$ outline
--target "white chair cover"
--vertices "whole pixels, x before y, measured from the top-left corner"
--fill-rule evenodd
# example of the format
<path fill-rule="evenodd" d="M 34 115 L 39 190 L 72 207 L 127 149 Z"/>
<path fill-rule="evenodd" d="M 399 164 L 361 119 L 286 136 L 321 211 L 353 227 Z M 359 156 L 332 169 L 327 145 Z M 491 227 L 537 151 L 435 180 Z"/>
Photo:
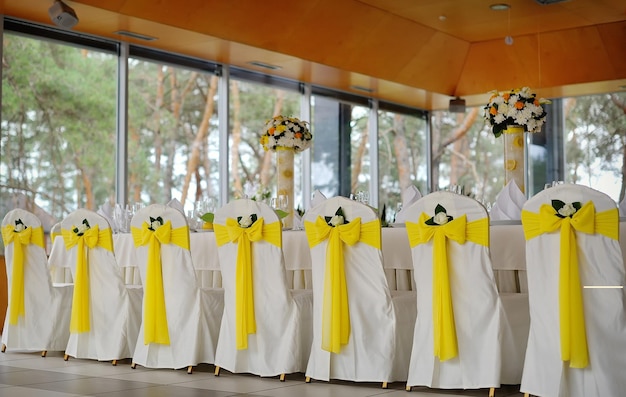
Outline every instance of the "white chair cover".
<path fill-rule="evenodd" d="M 280 220 L 273 209 L 266 204 L 248 199 L 239 199 L 230 202 L 215 212 L 214 227 L 218 244 L 219 259 L 225 296 L 225 304 L 217 348 L 215 365 L 233 372 L 247 372 L 263 376 L 273 376 L 281 374 L 305 371 L 312 340 L 312 314 L 313 296 L 311 290 L 288 290 L 282 248 L 263 240 L 251 242 L 251 256 L 252 284 L 256 332 L 247 336 L 247 349 L 237 349 L 236 339 L 236 307 L 238 243 L 229 241 L 226 223 L 229 218 L 236 221 L 238 217 L 247 217 L 254 213 L 266 225 L 276 223 L 282 235 Z"/>
<path fill-rule="evenodd" d="M 412 249 L 415 282 L 417 291 L 417 310 L 419 314 L 415 326 L 407 386 L 422 386 L 445 389 L 455 388 L 468 389 L 499 387 L 501 375 L 501 344 L 503 310 L 496 286 L 489 254 L 489 247 L 467 240 L 462 244 L 447 238 L 447 252 L 450 292 L 459 354 L 442 362 L 435 356 L 434 345 L 433 302 L 433 239 L 416 245 Z M 434 216 L 437 205 L 443 206 L 448 214 L 458 221 L 465 214 L 468 223 L 487 218 L 487 213 L 483 206 L 475 200 L 455 193 L 442 191 L 428 194 L 406 209 L 407 232 L 412 240 L 410 222 L 417 225 L 423 212 L 430 218 Z"/>
<path fill-rule="evenodd" d="M 175 369 L 197 365 L 199 363 L 214 363 L 215 351 L 223 309 L 223 290 L 205 290 L 200 288 L 192 262 L 190 251 L 175 244 L 161 244 L 162 279 L 170 344 L 144 343 L 145 318 L 142 322 L 132 362 L 146 367 Z M 150 218 L 162 217 L 164 223 L 171 222 L 171 229 L 188 228 L 185 216 L 179 211 L 166 205 L 152 204 L 138 211 L 133 217 L 131 224 L 132 228 L 141 230 L 145 223 L 150 223 Z M 143 314 L 146 312 L 146 282 L 149 245 L 136 246 L 136 258 L 139 264 L 141 278 L 144 288 Z"/>
<path fill-rule="evenodd" d="M 89 310 L 89 332 L 74 332 L 70 329 L 70 336 L 65 353 L 69 356 L 104 361 L 123 359 L 132 357 L 137 339 L 141 320 L 142 289 L 138 287 L 126 287 L 124 280 L 123 269 L 118 266 L 113 251 L 96 244 L 93 248 L 84 247 L 84 254 L 88 277 L 89 299 L 87 303 Z M 67 248 L 69 234 L 75 233 L 71 230 L 86 220 L 91 228 L 97 227 L 103 239 L 112 238 L 110 225 L 106 218 L 93 211 L 85 209 L 79 209 L 69 214 L 61 223 Z M 73 259 L 80 255 L 77 244 L 68 249 Z M 76 281 L 77 265 L 75 260 L 71 265 L 72 276 Z M 76 287 L 73 292 L 78 293 Z M 77 295 L 74 299 L 80 299 Z"/>
<path fill-rule="evenodd" d="M 51 279 L 53 284 L 69 284 L 73 283 L 73 281 L 70 268 L 65 266 L 60 266 L 61 264 L 50 261 L 50 257 L 48 257 L 48 267 L 51 275 Z M 54 242 L 56 238 L 62 238 L 61 225 L 61 221 L 52 226 L 50 233 L 50 239 L 53 247 Z"/>
<path fill-rule="evenodd" d="M 415 298 L 403 293 L 396 299 L 392 298 L 383 269 L 382 254 L 381 249 L 359 242 L 353 245 L 343 244 L 345 277 L 346 281 L 351 332 L 347 344 L 343 345 L 339 353 L 332 353 L 322 348 L 322 338 L 324 287 L 328 239 L 310 248 L 312 267 L 312 275 L 314 300 L 313 331 L 313 342 L 306 372 L 307 377 L 322 380 L 338 379 L 356 381 L 389 382 L 406 380 L 411 339 L 412 328 L 416 314 L 415 310 Z M 315 223 L 318 217 L 333 216 L 340 206 L 349 222 L 357 218 L 361 217 L 361 224 L 379 220 L 376 213 L 368 206 L 343 197 L 334 197 L 326 200 L 306 213 L 304 217 L 306 229 L 309 221 Z"/>
<path fill-rule="evenodd" d="M 11 324 L 10 319 L 12 299 L 12 283 L 15 276 L 13 265 L 15 249 L 15 242 L 8 242 L 5 233 L 12 233 L 19 219 L 26 228 L 36 229 L 41 227 L 41 222 L 34 214 L 22 209 L 15 209 L 8 212 L 4 218 L 2 224 L 8 286 L 8 306 L 2 336 L 2 343 L 9 350 L 40 351 L 64 351 L 69 337 L 69 326 L 72 292 L 72 285 L 53 287 L 50 275 L 48 270 L 46 253 L 43 244 L 43 230 L 41 241 L 42 245 L 32 244 L 24 245 L 24 264 L 23 268 L 24 286 L 24 315 L 17 318 L 17 324 Z"/>
<path fill-rule="evenodd" d="M 569 363 L 561 359 L 559 305 L 560 231 L 545 233 L 526 241 L 526 253 L 531 325 L 521 386 L 521 390 L 538 396 L 568 397 L 623 396 L 626 392 L 626 319 L 624 283 L 625 279 L 623 259 L 618 241 L 600 234 L 575 233 L 578 247 L 578 258 L 589 363 L 586 368 L 570 368 Z M 543 204 L 551 205 L 554 199 L 568 203 L 579 202 L 583 205 L 589 201 L 593 202 L 596 214 L 608 211 L 618 211 L 615 202 L 605 194 L 584 186 L 569 184 L 563 184 L 544 190 L 528 200 L 523 210 L 537 214 Z M 583 286 L 620 286 L 623 288 L 587 288 Z"/>

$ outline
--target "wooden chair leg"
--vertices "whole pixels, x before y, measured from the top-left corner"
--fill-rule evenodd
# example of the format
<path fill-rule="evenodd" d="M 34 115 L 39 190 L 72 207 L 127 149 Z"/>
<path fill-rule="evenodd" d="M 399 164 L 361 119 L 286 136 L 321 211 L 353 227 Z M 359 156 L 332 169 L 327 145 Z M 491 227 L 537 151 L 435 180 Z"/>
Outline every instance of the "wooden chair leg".
<path fill-rule="evenodd" d="M 407 392 L 411 392 L 412 390 L 412 386 L 407 385 L 405 389 Z"/>
<path fill-rule="evenodd" d="M 135 362 L 132 362 L 131 365 L 131 369 L 135 369 L 137 365 Z"/>
<path fill-rule="evenodd" d="M 311 377 L 307 376 L 305 378 L 305 383 L 311 383 Z"/>
<path fill-rule="evenodd" d="M 382 382 L 382 389 L 387 389 L 388 387 L 388 382 Z"/>
<path fill-rule="evenodd" d="M 493 387 L 491 387 L 489 391 L 489 397 L 494 397 L 495 395 L 495 388 Z"/>
<path fill-rule="evenodd" d="M 43 350 L 41 354 L 42 355 L 40 356 L 45 358 L 47 354 L 47 350 Z"/>
<path fill-rule="evenodd" d="M 117 360 L 112 360 L 112 365 L 115 366 L 117 365 Z"/>
<path fill-rule="evenodd" d="M 281 375 L 280 373 L 280 378 L 279 378 L 281 382 L 285 382 L 285 375 L 283 372 Z"/>
<path fill-rule="evenodd" d="M 64 354 L 64 361 L 68 361 L 69 359 L 69 355 L 68 354 Z"/>
<path fill-rule="evenodd" d="M 2 344 L 2 348 L 1 351 L 3 354 L 6 350 L 6 344 Z"/>
<path fill-rule="evenodd" d="M 188 366 L 187 371 L 188 374 L 192 374 L 193 370 L 193 366 L 189 365 L 191 366 Z"/>
<path fill-rule="evenodd" d="M 524 397 L 528 397 L 531 395 L 528 393 L 524 393 Z"/>
<path fill-rule="evenodd" d="M 214 375 L 217 376 L 219 376 L 220 372 L 220 368 L 221 367 L 217 366 L 216 365 Z"/>

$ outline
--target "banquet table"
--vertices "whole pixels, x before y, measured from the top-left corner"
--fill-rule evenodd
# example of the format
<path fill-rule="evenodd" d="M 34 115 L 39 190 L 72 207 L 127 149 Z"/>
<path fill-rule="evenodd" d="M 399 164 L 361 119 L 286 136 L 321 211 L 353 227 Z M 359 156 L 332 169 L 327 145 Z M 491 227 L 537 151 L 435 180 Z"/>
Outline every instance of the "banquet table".
<path fill-rule="evenodd" d="M 526 292 L 525 269 L 525 243 L 522 226 L 519 221 L 493 221 L 490 227 L 490 244 L 492 265 L 500 292 Z M 406 229 L 402 226 L 382 228 L 382 250 L 384 265 L 390 289 L 395 290 L 413 290 L 412 259 Z M 283 235 L 283 247 L 285 266 L 292 289 L 311 288 L 311 262 L 306 234 L 303 230 L 284 230 Z M 213 231 L 190 232 L 190 249 L 194 265 L 202 287 L 221 287 L 220 268 L 215 237 Z M 113 235 L 114 249 L 116 258 L 127 284 L 140 284 L 138 265 L 134 252 L 134 243 L 131 235 L 127 233 L 118 233 Z M 53 244 L 49 259 L 49 268 L 69 268 L 76 259 L 65 249 L 62 238 L 56 238 Z M 621 220 L 620 225 L 620 243 L 622 254 L 626 255 L 626 220 Z M 67 272 L 56 272 L 59 278 L 67 277 Z M 68 282 L 67 278 L 52 280 L 56 282 Z"/>

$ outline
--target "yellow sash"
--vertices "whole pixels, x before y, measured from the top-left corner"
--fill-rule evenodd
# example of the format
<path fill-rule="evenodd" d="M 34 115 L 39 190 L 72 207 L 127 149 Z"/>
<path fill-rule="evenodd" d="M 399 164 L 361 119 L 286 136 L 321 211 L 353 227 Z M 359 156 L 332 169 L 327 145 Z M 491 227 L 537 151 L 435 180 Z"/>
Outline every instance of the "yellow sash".
<path fill-rule="evenodd" d="M 411 248 L 433 240 L 433 304 L 434 354 L 441 362 L 458 356 L 458 348 L 449 275 L 449 268 L 447 250 L 447 239 L 453 240 L 461 245 L 468 241 L 485 246 L 489 246 L 489 227 L 488 218 L 482 218 L 468 223 L 466 215 L 462 215 L 443 225 L 428 225 L 424 223 L 431 217 L 422 212 L 418 223 L 406 222 L 406 227 Z"/>
<path fill-rule="evenodd" d="M 221 246 L 229 242 L 237 244 L 236 279 L 235 283 L 236 349 L 248 349 L 247 336 L 256 332 L 252 275 L 252 265 L 251 242 L 264 240 L 282 249 L 282 227 L 280 222 L 274 222 L 270 224 L 264 224 L 263 218 L 259 218 L 248 228 L 242 228 L 234 218 L 228 218 L 225 225 L 214 224 L 217 245 Z"/>
<path fill-rule="evenodd" d="M 323 241 L 328 239 L 328 244 L 326 252 L 326 260 L 322 317 L 322 349 L 334 353 L 339 353 L 342 345 L 347 344 L 350 336 L 350 321 L 348 303 L 348 294 L 345 276 L 343 243 L 351 246 L 359 242 L 364 243 L 381 250 L 382 243 L 380 219 L 361 224 L 361 218 L 356 218 L 349 223 L 333 227 L 327 224 L 322 217 L 318 217 L 316 222 L 305 221 L 305 228 L 309 245 L 313 247 Z"/>
<path fill-rule="evenodd" d="M 89 249 L 98 246 L 113 252 L 113 245 L 111 229 L 107 228 L 99 231 L 99 226 L 95 225 L 85 231 L 83 235 L 79 236 L 71 230 L 62 229 L 62 234 L 67 251 L 77 245 L 76 258 L 76 269 L 75 273 L 70 324 L 70 333 L 80 333 L 90 331 L 89 292 Z"/>
<path fill-rule="evenodd" d="M 148 245 L 148 255 L 146 267 L 146 279 L 144 285 L 144 307 L 143 314 L 144 336 L 144 344 L 157 343 L 166 345 L 170 344 L 163 284 L 161 254 L 161 244 L 173 244 L 189 251 L 190 242 L 188 225 L 173 229 L 170 220 L 154 230 L 150 230 L 150 224 L 144 222 L 141 228 L 131 227 L 132 236 L 136 247 Z"/>
<path fill-rule="evenodd" d="M 551 205 L 543 204 L 540 208 L 539 214 L 523 210 L 521 216 L 526 241 L 545 233 L 551 233 L 560 229 L 560 259 L 559 282 L 559 303 L 561 354 L 563 361 L 570 361 L 570 368 L 585 368 L 588 364 L 588 354 L 580 277 L 579 271 L 576 232 L 580 232 L 588 234 L 600 234 L 617 241 L 619 237 L 619 214 L 616 208 L 596 214 L 593 202 L 589 201 L 582 206 L 572 217 L 563 218 L 556 216 L 557 212 Z"/>
<path fill-rule="evenodd" d="M 55 238 L 62 235 L 62 233 L 60 232 L 52 232 L 51 234 L 50 232 L 51 242 L 54 243 Z"/>
<path fill-rule="evenodd" d="M 24 293 L 25 289 L 24 282 L 24 275 L 25 247 L 29 244 L 34 244 L 43 248 L 45 245 L 43 229 L 41 226 L 35 228 L 31 227 L 27 227 L 23 230 L 15 233 L 13 225 L 7 225 L 2 228 L 2 235 L 5 246 L 14 243 L 13 254 L 10 301 L 9 314 L 9 325 L 16 325 L 18 322 L 18 317 L 25 315 L 25 310 Z"/>

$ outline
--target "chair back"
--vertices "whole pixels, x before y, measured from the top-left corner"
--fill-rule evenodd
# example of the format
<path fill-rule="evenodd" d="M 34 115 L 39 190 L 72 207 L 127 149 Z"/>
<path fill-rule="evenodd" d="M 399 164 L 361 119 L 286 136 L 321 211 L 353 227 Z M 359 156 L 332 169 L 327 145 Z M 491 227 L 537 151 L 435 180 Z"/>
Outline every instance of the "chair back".
<path fill-rule="evenodd" d="M 406 228 L 411 248 L 417 294 L 417 309 L 418 315 L 415 327 L 408 384 L 442 388 L 475 388 L 498 387 L 500 383 L 501 361 L 501 349 L 499 341 L 501 333 L 502 308 L 495 281 L 489 253 L 489 224 L 487 212 L 481 204 L 472 198 L 454 193 L 442 191 L 428 194 L 405 210 Z"/>
<path fill-rule="evenodd" d="M 523 209 L 522 218 L 526 241 L 526 257 L 531 324 L 522 380 L 522 390 L 539 395 L 567 395 L 573 397 L 595 395 L 621 395 L 626 388 L 626 379 L 614 369 L 626 367 L 625 269 L 619 242 L 619 217 L 616 203 L 606 194 L 582 185 L 564 184 L 546 189 L 529 199 Z"/>

